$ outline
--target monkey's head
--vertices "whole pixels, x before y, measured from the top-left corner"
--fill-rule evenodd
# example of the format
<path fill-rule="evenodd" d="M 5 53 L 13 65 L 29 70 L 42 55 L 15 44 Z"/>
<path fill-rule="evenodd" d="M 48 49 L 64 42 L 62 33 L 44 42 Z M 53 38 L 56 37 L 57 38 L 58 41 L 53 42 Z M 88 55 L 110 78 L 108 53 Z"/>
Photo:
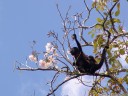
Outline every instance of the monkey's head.
<path fill-rule="evenodd" d="M 80 53 L 79 49 L 76 47 L 72 47 L 74 48 L 71 48 L 70 52 L 72 56 L 74 56 Z"/>

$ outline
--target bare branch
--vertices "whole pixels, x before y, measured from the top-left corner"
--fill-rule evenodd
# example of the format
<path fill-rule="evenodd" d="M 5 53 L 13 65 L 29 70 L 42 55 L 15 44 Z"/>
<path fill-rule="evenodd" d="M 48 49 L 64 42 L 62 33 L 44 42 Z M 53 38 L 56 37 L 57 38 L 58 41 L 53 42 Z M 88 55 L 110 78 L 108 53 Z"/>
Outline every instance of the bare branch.
<path fill-rule="evenodd" d="M 84 1 L 84 3 L 88 12 L 87 18 L 84 19 L 82 25 L 83 27 L 84 25 L 89 18 L 90 16 L 91 10 L 94 8 L 89 9 L 89 7 L 87 5 L 85 0 Z"/>
<path fill-rule="evenodd" d="M 109 10 L 109 14 L 108 12 L 112 26 L 113 30 L 117 33 L 119 32 L 117 31 L 114 24 L 112 15 L 112 11 L 119 1 L 119 0 L 112 6 L 113 7 Z"/>
<path fill-rule="evenodd" d="M 64 20 L 61 13 L 59 9 L 58 4 L 56 4 L 57 9 L 62 20 L 64 23 Z"/>
<path fill-rule="evenodd" d="M 22 68 L 18 67 L 15 69 L 20 70 L 33 71 L 59 71 L 57 69 L 51 68 L 47 69 L 37 68 Z"/>
<path fill-rule="evenodd" d="M 118 35 L 113 37 L 113 38 L 110 42 L 110 44 L 115 40 L 120 37 L 122 36 L 126 37 L 124 36 L 128 35 L 128 31 L 127 33 L 119 34 Z"/>
<path fill-rule="evenodd" d="M 53 94 L 58 88 L 70 80 L 76 78 L 80 76 L 74 76 L 66 80 L 59 84 L 58 83 L 58 87 L 57 85 L 56 87 L 50 94 L 49 92 L 47 96 L 49 96 Z"/>

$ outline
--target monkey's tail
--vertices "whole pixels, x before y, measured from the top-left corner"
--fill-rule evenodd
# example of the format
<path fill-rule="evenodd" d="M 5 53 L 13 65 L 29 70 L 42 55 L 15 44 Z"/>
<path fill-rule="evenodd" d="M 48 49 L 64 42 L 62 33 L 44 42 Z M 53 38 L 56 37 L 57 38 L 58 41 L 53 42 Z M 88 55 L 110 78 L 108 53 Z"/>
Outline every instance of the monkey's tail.
<path fill-rule="evenodd" d="M 102 54 L 101 59 L 98 65 L 98 69 L 100 69 L 102 66 L 105 60 L 106 56 L 106 48 L 104 48 Z"/>

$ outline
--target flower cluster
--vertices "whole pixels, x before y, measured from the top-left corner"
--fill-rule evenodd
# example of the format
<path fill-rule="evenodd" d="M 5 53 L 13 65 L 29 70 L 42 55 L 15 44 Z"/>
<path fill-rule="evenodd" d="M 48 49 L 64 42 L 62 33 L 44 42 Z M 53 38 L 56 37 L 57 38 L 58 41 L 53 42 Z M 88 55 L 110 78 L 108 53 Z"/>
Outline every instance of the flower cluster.
<path fill-rule="evenodd" d="M 46 49 L 46 51 L 44 55 L 44 59 L 40 59 L 39 62 L 37 59 L 38 56 L 36 51 L 33 51 L 31 55 L 29 55 L 29 60 L 33 61 L 31 62 L 36 62 L 37 63 L 38 62 L 39 66 L 44 69 L 46 69 L 50 67 L 55 65 L 57 62 L 55 59 L 56 55 L 57 57 L 58 55 L 56 52 L 56 48 L 51 44 L 53 43 L 47 43 L 45 47 Z"/>
<path fill-rule="evenodd" d="M 46 49 L 46 51 L 45 56 L 46 56 L 51 53 L 52 55 L 57 56 L 55 45 L 54 47 L 52 43 L 47 43 L 45 47 Z"/>
<path fill-rule="evenodd" d="M 43 59 L 39 60 L 39 66 L 44 69 L 50 68 L 49 67 L 54 65 L 56 62 L 56 61 L 52 55 L 50 57 L 49 55 L 46 59 L 42 60 Z"/>

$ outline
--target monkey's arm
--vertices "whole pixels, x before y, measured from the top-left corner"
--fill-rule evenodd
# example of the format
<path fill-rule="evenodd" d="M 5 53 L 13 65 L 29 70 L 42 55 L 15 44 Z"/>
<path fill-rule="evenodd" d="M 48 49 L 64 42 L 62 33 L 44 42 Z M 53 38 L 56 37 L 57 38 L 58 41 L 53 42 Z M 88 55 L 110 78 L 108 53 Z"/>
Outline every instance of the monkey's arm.
<path fill-rule="evenodd" d="M 73 33 L 72 38 L 75 39 L 77 45 L 79 50 L 81 51 L 79 52 L 82 52 L 82 48 L 78 40 L 77 39 L 76 34 L 74 34 Z"/>

